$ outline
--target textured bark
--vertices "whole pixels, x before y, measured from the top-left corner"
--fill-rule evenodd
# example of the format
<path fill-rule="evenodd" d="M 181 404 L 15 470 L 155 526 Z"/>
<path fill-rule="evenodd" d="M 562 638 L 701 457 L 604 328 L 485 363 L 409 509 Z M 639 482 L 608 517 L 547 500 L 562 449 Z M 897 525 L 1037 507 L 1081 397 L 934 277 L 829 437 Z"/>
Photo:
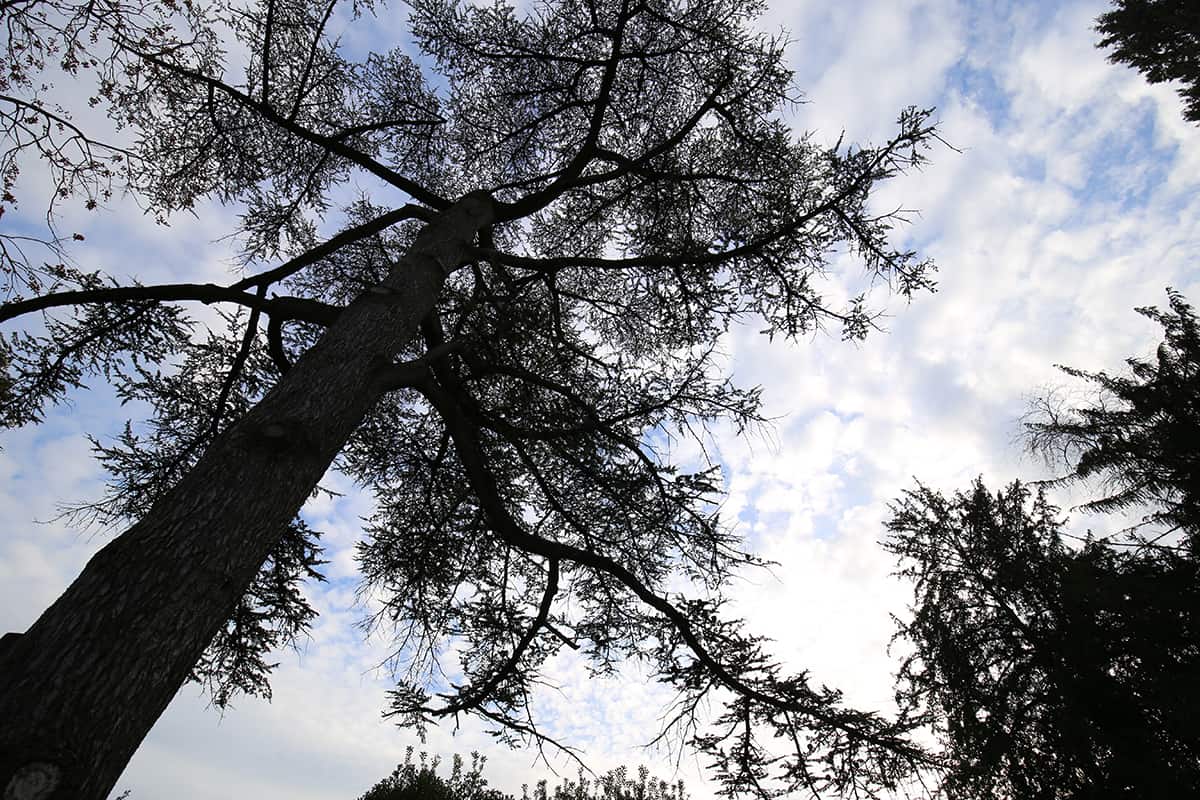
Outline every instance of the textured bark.
<path fill-rule="evenodd" d="M 94 556 L 77 579 L 23 636 L 11 638 L 0 655 L 0 781 L 4 800 L 104 800 L 132 755 L 235 606 L 287 523 L 293 519 L 341 448 L 385 388 L 377 374 L 414 335 L 421 319 L 433 308 L 446 275 L 461 265 L 478 229 L 491 222 L 495 210 L 488 195 L 469 194 L 429 224 L 384 283 L 353 302 L 260 403 L 218 437 L 194 469 L 142 519 Z"/>

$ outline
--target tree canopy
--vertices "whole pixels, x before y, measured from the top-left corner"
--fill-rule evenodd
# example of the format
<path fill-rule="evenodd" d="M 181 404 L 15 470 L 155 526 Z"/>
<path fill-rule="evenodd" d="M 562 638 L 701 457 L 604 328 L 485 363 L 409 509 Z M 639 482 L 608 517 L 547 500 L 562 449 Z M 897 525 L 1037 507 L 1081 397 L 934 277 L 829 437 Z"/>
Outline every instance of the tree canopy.
<path fill-rule="evenodd" d="M 1200 707 L 1197 679 L 1200 675 L 1200 569 L 1195 561 L 1164 550 L 1121 552 L 1099 541 L 1069 544 L 1055 509 L 1018 482 L 994 494 L 978 481 L 971 490 L 947 497 L 922 486 L 906 495 L 895 507 L 887 547 L 901 558 L 901 574 L 915 582 L 913 616 L 896 635 L 914 648 L 899 672 L 898 695 L 914 717 L 923 715 L 945 748 L 947 766 L 939 789 L 955 800 L 994 798 L 1156 798 L 1194 795 L 1200 786 L 1200 739 L 1193 724 Z"/>
<path fill-rule="evenodd" d="M 1125 375 L 1061 368 L 1097 389 L 1081 407 L 1066 408 L 1060 392 L 1039 398 L 1027 422 L 1031 447 L 1071 470 L 1033 492 L 1019 481 L 994 494 L 978 479 L 970 490 L 948 496 L 919 485 L 894 505 L 886 547 L 900 558 L 900 574 L 914 581 L 912 618 L 899 624 L 897 638 L 913 649 L 898 674 L 897 693 L 910 714 L 929 725 L 946 750 L 946 768 L 940 788 L 950 798 L 1149 798 L 1194 796 L 1200 789 L 1200 738 L 1195 725 L 1200 698 L 1200 562 L 1196 552 L 1198 484 L 1194 478 L 1195 446 L 1200 437 L 1196 380 L 1197 334 L 1195 314 L 1180 294 L 1169 291 L 1170 311 L 1137 309 L 1161 325 L 1165 334 L 1154 361 L 1130 358 Z M 1144 510 L 1142 524 L 1104 536 L 1073 537 L 1043 491 L 1065 483 L 1081 483 L 1101 495 L 1080 505 L 1090 511 Z"/>
<path fill-rule="evenodd" d="M 1113 0 L 1112 9 L 1097 17 L 1096 29 L 1103 37 L 1097 46 L 1110 49 L 1109 57 L 1110 62 L 1127 64 L 1142 73 L 1150 83 L 1177 81 L 1182 84 L 1177 90 L 1184 103 L 1184 116 L 1188 121 L 1200 123 L 1200 12 L 1190 0 Z"/>
<path fill-rule="evenodd" d="M 403 762 L 390 774 L 361 796 L 358 800 L 513 800 L 514 796 L 489 787 L 482 773 L 486 760 L 473 752 L 470 767 L 465 767 L 463 758 L 456 754 L 452 758 L 450 774 L 445 778 L 438 774 L 439 758 L 429 758 L 422 752 L 414 763 L 411 746 Z M 522 786 L 521 800 L 687 800 L 682 782 L 671 784 L 653 777 L 645 767 L 638 767 L 636 779 L 623 765 L 591 780 L 581 773 L 576 780 L 564 778 L 550 791 L 545 780 L 537 782 L 531 790 L 528 784 Z"/>
<path fill-rule="evenodd" d="M 1162 327 L 1164 336 L 1153 359 L 1128 358 L 1126 373 L 1091 372 L 1060 366 L 1064 373 L 1090 384 L 1094 391 L 1086 405 L 1072 409 L 1063 394 L 1052 392 L 1037 399 L 1026 420 L 1030 449 L 1069 471 L 1051 483 L 1058 485 L 1080 483 L 1100 490 L 1101 495 L 1082 504 L 1084 509 L 1104 512 L 1134 508 L 1145 509 L 1143 524 L 1155 538 L 1181 534 L 1193 559 L 1200 553 L 1200 331 L 1193 308 L 1180 293 L 1168 289 L 1169 311 L 1149 307 L 1136 310 Z"/>
<path fill-rule="evenodd" d="M 465 767 L 462 757 L 457 754 L 453 755 L 450 773 L 446 778 L 438 774 L 439 758 L 429 759 L 423 751 L 415 763 L 412 757 L 413 749 L 409 747 L 404 761 L 396 767 L 391 774 L 378 782 L 357 800 L 511 800 L 512 796 L 487 787 L 487 781 L 482 774 L 485 760 L 473 753 L 470 767 Z"/>
<path fill-rule="evenodd" d="M 270 650 L 302 633 L 313 616 L 300 585 L 319 574 L 319 538 L 297 514 L 330 465 L 372 493 L 378 505 L 357 550 L 364 593 L 379 601 L 371 625 L 395 633 L 399 680 L 388 709 L 405 726 L 468 713 L 484 718 L 503 740 L 556 744 L 538 725 L 529 700 L 546 661 L 565 646 L 582 651 L 601 675 L 632 658 L 680 693 L 665 728 L 710 756 L 726 792 L 874 791 L 894 785 L 927 756 L 906 737 L 911 723 L 845 707 L 838 691 L 782 671 L 742 622 L 723 615 L 724 591 L 735 571 L 760 564 L 717 515 L 721 476 L 717 464 L 673 465 L 662 443 L 728 420 L 741 429 L 759 422 L 757 389 L 739 387 L 721 373 L 719 341 L 732 324 L 754 320 L 769 334 L 793 337 L 831 324 L 857 339 L 874 327 L 865 295 L 826 298 L 832 254 L 847 250 L 903 297 L 931 287 L 930 263 L 889 241 L 902 212 L 878 214 L 870 200 L 878 184 L 920 163 L 935 134 L 929 110 L 902 111 L 895 137 L 877 146 L 823 145 L 793 132 L 783 113 L 797 101 L 781 39 L 755 30 L 756 0 L 558 0 L 530 6 L 413 0 L 407 18 L 416 49 L 351 50 L 337 33 L 385 10 L 383 4 L 293 1 L 74 4 L 65 1 L 6 5 L 7 50 L 25 65 L 8 78 L 4 112 L 11 127 L 5 164 L 51 147 L 60 196 L 103 202 L 105 181 L 122 181 L 161 218 L 211 200 L 238 208 L 243 275 L 227 283 L 146 284 L 14 256 L 4 262 L 10 290 L 0 321 L 42 315 L 4 341 L 11 382 L 0 415 L 7 426 L 37 423 L 46 405 L 97 378 L 151 413 L 93 446 L 110 479 L 106 495 L 76 508 L 80 519 L 129 530 L 106 547 L 41 619 L 0 656 L 0 718 L 23 720 L 2 733 L 4 782 L 51 764 L 60 791 L 101 798 L 186 675 L 208 682 L 220 704 L 238 692 L 267 693 Z M 55 58 L 66 72 L 97 75 L 95 101 L 136 141 L 101 158 L 96 141 L 39 99 L 38 70 Z M 217 306 L 222 324 L 198 325 L 188 304 Z M 442 664 L 443 644 L 461 642 L 459 664 Z M 722 709 L 709 727 L 698 713 L 712 697 Z"/>

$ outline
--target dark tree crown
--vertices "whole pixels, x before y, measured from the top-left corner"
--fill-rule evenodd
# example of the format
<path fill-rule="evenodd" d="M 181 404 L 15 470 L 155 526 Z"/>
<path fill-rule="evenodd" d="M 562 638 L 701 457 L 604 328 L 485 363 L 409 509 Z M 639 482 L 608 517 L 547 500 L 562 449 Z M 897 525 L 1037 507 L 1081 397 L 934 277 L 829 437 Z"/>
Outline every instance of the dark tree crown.
<path fill-rule="evenodd" d="M 1101 496 L 1082 504 L 1081 508 L 1102 512 L 1127 509 L 1145 509 L 1143 526 L 1149 526 L 1147 535 L 1159 539 L 1178 532 L 1193 555 L 1200 544 L 1200 329 L 1193 309 L 1179 293 L 1168 289 L 1169 312 L 1150 307 L 1137 311 L 1162 326 L 1164 337 L 1152 359 L 1129 358 L 1125 373 L 1091 372 L 1060 366 L 1061 371 L 1094 387 L 1091 404 L 1069 409 L 1054 392 L 1037 400 L 1025 421 L 1031 450 L 1046 457 L 1051 464 L 1069 467 L 1070 471 L 1050 484 L 1082 483 L 1100 488 Z"/>
<path fill-rule="evenodd" d="M 924 487 L 908 492 L 893 508 L 886 547 L 900 558 L 900 574 L 915 582 L 911 621 L 901 623 L 896 637 L 914 649 L 898 675 L 897 697 L 914 717 L 921 716 L 944 746 L 946 766 L 937 788 L 951 800 L 985 800 L 1186 797 L 1200 792 L 1200 740 L 1193 720 L 1200 709 L 1200 647 L 1200 572 L 1196 561 L 1166 550 L 1119 551 L 1098 540 L 1068 545 L 1057 510 L 1018 482 L 992 495 L 979 480 L 970 490 L 948 497 Z"/>
<path fill-rule="evenodd" d="M 926 755 L 906 737 L 912 724 L 845 707 L 837 691 L 785 673 L 723 608 L 725 587 L 737 570 L 761 564 L 718 517 L 721 470 L 711 459 L 686 469 L 668 462 L 660 443 L 730 421 L 739 431 L 761 423 L 758 389 L 734 385 L 719 369 L 719 341 L 732 325 L 755 320 L 767 333 L 793 337 L 832 324 L 848 339 L 867 335 L 877 315 L 861 294 L 836 305 L 823 294 L 835 251 L 856 253 L 870 281 L 884 281 L 905 297 L 932 288 L 932 264 L 890 242 L 903 213 L 875 213 L 869 200 L 878 184 L 922 163 L 936 135 L 927 109 L 902 111 L 894 138 L 877 146 L 820 146 L 784 121 L 796 98 L 780 40 L 753 29 L 758 0 L 566 0 L 535 3 L 523 14 L 510 5 L 414 0 L 408 21 L 423 61 L 396 50 L 350 54 L 330 31 L 384 8 L 302 0 L 83 5 L 10 3 L 11 18 L 43 58 L 64 41 L 99 75 L 99 103 L 137 135 L 126 181 L 149 210 L 164 217 L 210 199 L 240 207 L 245 276 L 226 284 L 140 285 L 62 267 L 34 274 L 9 260 L 13 289 L 0 321 L 40 311 L 46 323 L 4 341 L 11 382 L 0 415 L 7 426 L 37 422 L 44 408 L 98 376 L 151 414 L 94 450 L 111 477 L 107 495 L 76 513 L 107 526 L 143 515 L 334 330 L 349 308 L 392 301 L 398 266 L 428 256 L 434 223 L 471 206 L 489 218 L 446 279 L 417 336 L 371 370 L 378 399 L 336 457 L 335 467 L 374 494 L 377 507 L 356 550 L 374 627 L 395 634 L 398 682 L 388 713 L 410 726 L 467 712 L 488 721 L 502 740 L 554 744 L 531 715 L 530 696 L 548 659 L 567 646 L 584 652 L 598 675 L 636 658 L 680 693 L 665 728 L 709 754 L 728 793 L 875 792 L 894 787 Z M 287 530 L 195 672 L 222 704 L 238 691 L 266 693 L 269 650 L 303 633 L 313 613 L 298 586 L 320 568 L 317 535 L 298 520 Z M 180 304 L 220 304 L 223 323 L 203 330 Z M 698 718 L 710 697 L 720 702 L 711 728 Z M 322 240 L 318 223 L 339 216 L 342 230 Z M 457 665 L 441 659 L 449 641 L 461 643 Z M 351 203 L 342 201 L 350 185 L 371 187 Z M 318 408 L 327 387 L 312 386 L 309 402 Z M 788 743 L 786 753 L 770 754 L 769 738 Z M 35 92 L 33 78 L 18 76 L 13 86 Z M 262 436 L 290 437 L 286 421 Z"/>
<path fill-rule="evenodd" d="M 949 798 L 967 800 L 990 798 L 1150 798 L 1195 796 L 1200 790 L 1200 741 L 1194 721 L 1200 710 L 1200 581 L 1197 450 L 1200 445 L 1200 331 L 1192 308 L 1179 293 L 1168 290 L 1170 310 L 1137 309 L 1162 327 L 1165 336 L 1153 359 L 1128 358 L 1123 375 L 1059 368 L 1093 388 L 1088 403 L 1067 409 L 1054 393 L 1037 400 L 1026 424 L 1031 448 L 1070 472 L 1041 486 L 1036 495 L 1018 482 L 993 495 L 979 482 L 949 498 L 920 485 L 894 505 L 886 547 L 900 558 L 901 574 L 915 582 L 911 621 L 900 621 L 897 638 L 914 648 L 898 675 L 898 697 L 913 717 L 922 717 L 943 743 L 947 761 L 939 788 Z M 1099 513 L 1143 508 L 1145 521 L 1132 530 L 1100 538 L 1070 536 L 1043 491 L 1068 482 L 1100 488 L 1100 496 L 1080 506 Z"/>
<path fill-rule="evenodd" d="M 1097 46 L 1109 49 L 1108 61 L 1129 65 L 1142 73 L 1150 83 L 1179 81 L 1178 93 L 1184 102 L 1184 118 L 1200 124 L 1200 7 L 1191 0 L 1114 0 L 1112 10 L 1098 16 L 1096 30 L 1103 36 Z"/>

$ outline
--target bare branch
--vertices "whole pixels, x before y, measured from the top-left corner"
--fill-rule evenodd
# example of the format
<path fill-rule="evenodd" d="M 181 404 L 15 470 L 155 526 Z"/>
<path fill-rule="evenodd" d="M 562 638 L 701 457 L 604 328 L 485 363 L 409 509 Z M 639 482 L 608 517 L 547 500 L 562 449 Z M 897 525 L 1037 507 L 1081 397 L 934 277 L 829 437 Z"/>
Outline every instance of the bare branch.
<path fill-rule="evenodd" d="M 149 300 L 167 302 L 193 301 L 208 304 L 220 302 L 230 302 L 287 319 L 300 319 L 325 325 L 331 324 L 341 309 L 315 300 L 297 297 L 262 297 L 266 283 L 260 284 L 258 294 L 252 295 L 233 287 L 225 287 L 212 284 L 169 284 L 146 286 L 114 287 L 58 292 L 0 305 L 0 323 L 29 313 L 60 307 L 104 303 L 131 303 Z"/>

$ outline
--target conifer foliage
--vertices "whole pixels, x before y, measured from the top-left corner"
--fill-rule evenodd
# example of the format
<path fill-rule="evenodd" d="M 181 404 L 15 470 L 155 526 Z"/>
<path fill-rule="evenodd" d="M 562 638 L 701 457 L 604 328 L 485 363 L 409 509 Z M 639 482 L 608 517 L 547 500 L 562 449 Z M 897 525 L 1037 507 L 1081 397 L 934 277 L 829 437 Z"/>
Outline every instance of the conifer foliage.
<path fill-rule="evenodd" d="M 1193 307 L 1176 291 L 1168 290 L 1169 311 L 1147 306 L 1136 311 L 1161 326 L 1163 338 L 1152 358 L 1129 358 L 1123 372 L 1091 372 L 1061 366 L 1062 372 L 1087 384 L 1086 403 L 1074 409 L 1066 403 L 1063 393 L 1051 393 L 1038 398 L 1026 421 L 1030 449 L 1055 465 L 1069 470 L 1051 484 L 1081 484 L 1102 494 L 1082 504 L 1085 509 L 1103 512 L 1143 508 L 1144 518 L 1138 528 L 1146 529 L 1155 540 L 1178 535 L 1193 558 L 1200 556 L 1200 330 Z"/>
<path fill-rule="evenodd" d="M 1200 124 L 1200 8 L 1190 0 L 1113 0 L 1112 9 L 1097 17 L 1096 30 L 1103 36 L 1097 46 L 1109 49 L 1109 60 L 1114 63 L 1122 63 L 1137 69 L 1150 83 L 1179 82 L 1178 93 L 1184 102 L 1184 118 Z"/>
<path fill-rule="evenodd" d="M 506 740 L 552 745 L 529 701 L 545 663 L 564 647 L 579 649 L 601 675 L 631 657 L 680 693 L 667 725 L 710 757 L 729 792 L 870 791 L 895 784 L 924 754 L 907 739 L 908 723 L 845 707 L 838 692 L 781 670 L 743 623 L 722 614 L 724 588 L 736 570 L 759 563 L 716 516 L 721 477 L 715 463 L 675 466 L 657 443 L 727 421 L 742 429 L 759 421 L 757 389 L 736 386 L 718 369 L 718 338 L 742 319 L 791 338 L 831 324 L 849 339 L 866 335 L 876 314 L 861 295 L 835 304 L 823 293 L 833 250 L 854 252 L 868 276 L 907 296 L 931 287 L 929 262 L 888 242 L 902 216 L 877 213 L 868 202 L 878 184 L 922 162 L 935 134 L 928 111 L 904 110 L 893 138 L 877 146 L 824 146 L 794 132 L 781 115 L 797 100 L 780 39 L 757 31 L 758 0 L 553 0 L 527 5 L 416 0 L 407 5 L 331 0 L 191 0 L 154 4 L 18 0 L 5 5 L 8 54 L 24 60 L 8 86 L 28 99 L 0 99 L 9 124 L 37 129 L 8 143 L 11 160 L 54 147 L 62 197 L 103 201 L 109 180 L 124 185 L 161 218 L 212 200 L 239 208 L 244 274 L 226 283 L 140 284 L 123 264 L 95 274 L 11 257 L 0 321 L 17 320 L 3 353 L 11 379 L 0 416 L 8 426 L 37 423 L 45 407 L 94 380 L 151 413 L 94 447 L 110 477 L 109 492 L 77 513 L 125 532 L 100 552 L 61 598 L 0 656 L 0 785 L 38 773 L 55 797 L 103 798 L 154 721 L 189 675 L 211 684 L 220 703 L 243 691 L 266 693 L 269 650 L 302 634 L 313 613 L 299 585 L 319 573 L 319 539 L 296 515 L 331 466 L 372 492 L 378 505 L 357 549 L 365 591 L 380 600 L 372 625 L 395 635 L 399 679 L 388 712 L 405 726 L 474 713 Z M 56 123 L 34 70 L 61 57 L 66 72 L 97 77 L 94 103 L 137 136 L 125 153 Z M 369 52 L 351 48 L 349 31 L 377 31 L 406 15 L 412 39 Z M 221 323 L 201 328 L 188 312 L 199 303 L 220 308 Z M 712 699 L 718 714 L 710 729 L 697 714 Z M 461 662 L 441 663 L 451 636 Z"/>
<path fill-rule="evenodd" d="M 911 618 L 901 622 L 896 637 L 912 650 L 898 676 L 897 695 L 908 714 L 928 725 L 944 748 L 945 762 L 937 787 L 949 800 L 1126 798 L 1142 800 L 1200 795 L 1200 735 L 1194 722 L 1200 712 L 1200 582 L 1196 504 L 1200 500 L 1195 465 L 1200 432 L 1197 323 L 1191 307 L 1177 292 L 1168 292 L 1170 311 L 1144 307 L 1138 312 L 1162 325 L 1164 337 L 1154 359 L 1131 358 L 1119 374 L 1062 368 L 1089 388 L 1073 408 L 1059 391 L 1038 400 L 1027 421 L 1030 445 L 1068 473 L 1033 492 L 1019 482 L 993 494 L 979 480 L 967 491 L 947 496 L 920 485 L 894 505 L 886 547 L 899 557 L 900 573 L 914 582 Z M 1100 493 L 1080 506 L 1087 511 L 1141 513 L 1139 524 L 1110 523 L 1107 536 L 1073 537 L 1043 492 L 1064 483 Z"/>

